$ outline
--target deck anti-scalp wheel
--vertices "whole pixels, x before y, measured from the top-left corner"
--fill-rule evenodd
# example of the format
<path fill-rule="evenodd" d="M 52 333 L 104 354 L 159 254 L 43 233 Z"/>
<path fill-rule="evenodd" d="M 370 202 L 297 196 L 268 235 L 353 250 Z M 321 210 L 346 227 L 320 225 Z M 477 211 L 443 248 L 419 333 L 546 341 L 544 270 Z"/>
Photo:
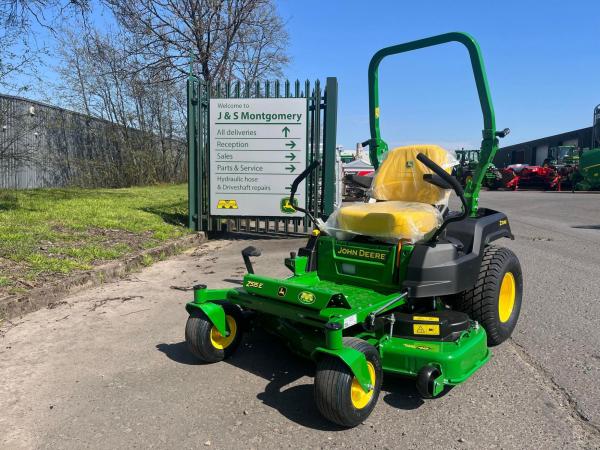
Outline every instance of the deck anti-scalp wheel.
<path fill-rule="evenodd" d="M 521 267 L 516 255 L 509 249 L 500 247 L 488 246 L 485 250 L 477 281 L 474 287 L 458 296 L 455 301 L 455 309 L 467 313 L 471 318 L 478 321 L 485 328 L 488 338 L 488 346 L 498 345 L 510 337 L 517 323 L 521 307 L 522 298 L 523 282 Z"/>
<path fill-rule="evenodd" d="M 371 381 L 372 389 L 365 393 L 347 365 L 338 358 L 332 357 L 326 357 L 320 360 L 317 366 L 315 378 L 315 400 L 318 408 L 322 415 L 333 422 L 346 427 L 353 427 L 366 420 L 374 408 L 380 392 L 383 375 L 380 358 L 377 349 L 365 341 L 357 338 L 345 337 L 344 346 L 351 347 L 364 353 L 366 358 Z"/>
<path fill-rule="evenodd" d="M 186 324 L 185 335 L 186 341 L 190 350 L 196 357 L 205 362 L 211 363 L 220 361 L 230 356 L 238 346 L 241 340 L 242 332 L 239 316 L 232 311 L 226 311 L 226 326 L 229 333 L 227 336 L 223 336 L 206 316 L 200 310 L 190 315 Z"/>

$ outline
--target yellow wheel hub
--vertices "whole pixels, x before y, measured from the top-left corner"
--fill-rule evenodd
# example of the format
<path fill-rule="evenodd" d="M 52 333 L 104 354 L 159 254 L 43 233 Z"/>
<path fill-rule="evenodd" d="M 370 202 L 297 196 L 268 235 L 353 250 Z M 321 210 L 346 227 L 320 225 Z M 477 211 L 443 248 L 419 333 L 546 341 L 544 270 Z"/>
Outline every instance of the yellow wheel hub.
<path fill-rule="evenodd" d="M 509 320 L 513 311 L 516 297 L 516 284 L 514 276 L 511 272 L 507 272 L 504 276 L 500 288 L 498 304 L 499 318 L 500 322 L 505 323 Z"/>
<path fill-rule="evenodd" d="M 228 347 L 234 340 L 236 336 L 237 330 L 237 325 L 235 319 L 231 316 L 227 314 L 226 319 L 227 327 L 229 331 L 229 336 L 223 336 L 214 325 L 211 329 L 210 334 L 211 343 L 215 349 L 224 349 Z"/>
<path fill-rule="evenodd" d="M 354 408 L 359 409 L 366 407 L 369 403 L 373 395 L 374 391 L 373 387 L 367 392 L 365 392 L 355 376 L 352 381 L 351 388 L 351 401 Z M 374 366 L 371 362 L 367 361 L 368 369 L 372 386 L 375 386 L 375 370 Z"/>

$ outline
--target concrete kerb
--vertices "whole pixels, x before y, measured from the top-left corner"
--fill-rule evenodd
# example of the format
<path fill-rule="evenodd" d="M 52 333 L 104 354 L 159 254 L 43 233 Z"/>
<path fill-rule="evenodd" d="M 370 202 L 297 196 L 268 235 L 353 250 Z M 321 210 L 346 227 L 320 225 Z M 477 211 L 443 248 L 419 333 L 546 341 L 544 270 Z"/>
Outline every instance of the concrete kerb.
<path fill-rule="evenodd" d="M 148 265 L 148 261 L 160 260 L 178 253 L 206 241 L 207 237 L 202 231 L 194 234 L 185 236 L 178 239 L 172 240 L 152 249 L 144 250 L 128 256 L 123 259 L 98 266 L 92 269 L 31 290 L 26 293 L 13 295 L 0 299 L 0 321 L 20 316 L 43 308 L 69 295 L 81 290 L 119 279 Z"/>

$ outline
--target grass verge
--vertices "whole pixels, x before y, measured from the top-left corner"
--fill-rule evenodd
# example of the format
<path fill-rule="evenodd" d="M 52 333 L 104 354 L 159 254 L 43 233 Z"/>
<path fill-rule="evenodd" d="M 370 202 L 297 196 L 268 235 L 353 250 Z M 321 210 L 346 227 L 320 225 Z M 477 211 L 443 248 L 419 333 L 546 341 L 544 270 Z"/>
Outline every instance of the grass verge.
<path fill-rule="evenodd" d="M 74 189 L 0 190 L 0 296 L 21 293 L 50 280 L 65 276 L 76 271 L 88 270 L 95 265 L 119 258 L 131 252 L 155 247 L 167 240 L 187 234 L 187 185 L 163 185 L 122 189 Z"/>

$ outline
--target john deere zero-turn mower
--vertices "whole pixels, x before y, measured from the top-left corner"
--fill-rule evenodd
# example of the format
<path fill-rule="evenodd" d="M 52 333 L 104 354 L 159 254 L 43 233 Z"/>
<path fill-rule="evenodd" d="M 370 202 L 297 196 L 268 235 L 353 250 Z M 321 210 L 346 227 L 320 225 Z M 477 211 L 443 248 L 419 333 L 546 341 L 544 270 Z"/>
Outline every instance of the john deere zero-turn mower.
<path fill-rule="evenodd" d="M 496 132 L 494 113 L 479 47 L 474 39 L 465 33 L 449 33 L 382 49 L 373 56 L 369 66 L 370 124 L 370 158 L 376 169 L 369 202 L 342 206 L 324 223 L 299 207 L 316 225 L 305 246 L 284 261 L 292 276 L 280 279 L 254 273 L 250 257 L 261 253 L 251 246 L 242 252 L 248 271 L 241 287 L 230 289 L 209 289 L 201 285 L 195 287 L 194 300 L 185 306 L 190 315 L 185 330 L 189 350 L 204 362 L 217 362 L 231 355 L 239 345 L 244 330 L 260 327 L 283 339 L 292 350 L 316 363 L 314 397 L 319 410 L 327 419 L 343 426 L 356 426 L 368 417 L 378 400 L 384 373 L 415 377 L 418 390 L 424 397 L 436 397 L 447 387 L 463 383 L 491 358 L 488 346 L 498 345 L 511 335 L 519 317 L 523 284 L 520 263 L 511 250 L 492 245 L 498 238 L 513 237 L 505 214 L 478 206 L 478 195 L 484 175 L 498 147 L 498 139 L 509 131 Z M 483 114 L 484 123 L 480 162 L 465 189 L 450 174 L 454 155 L 433 144 L 388 149 L 379 130 L 378 65 L 387 56 L 454 41 L 463 44 L 468 50 Z M 292 183 L 290 205 L 300 182 L 319 164 L 316 160 Z M 462 202 L 462 211 L 448 211 L 447 200 L 452 189 Z"/>

